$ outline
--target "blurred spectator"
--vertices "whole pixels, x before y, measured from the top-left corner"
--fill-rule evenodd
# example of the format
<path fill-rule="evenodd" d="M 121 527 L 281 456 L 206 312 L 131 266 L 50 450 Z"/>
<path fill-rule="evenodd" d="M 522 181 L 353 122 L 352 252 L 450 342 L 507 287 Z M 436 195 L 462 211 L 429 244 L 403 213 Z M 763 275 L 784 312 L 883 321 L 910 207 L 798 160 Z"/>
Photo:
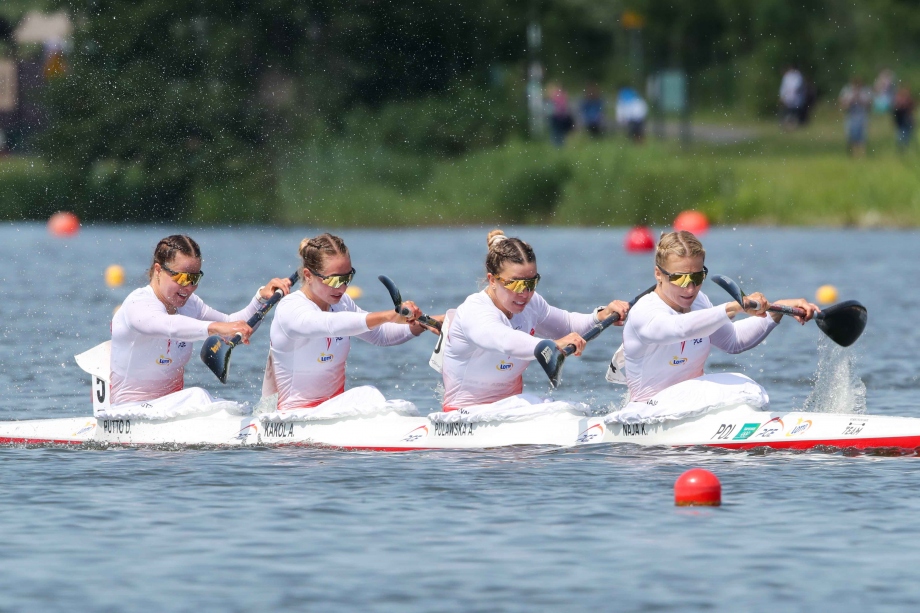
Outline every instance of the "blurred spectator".
<path fill-rule="evenodd" d="M 899 151 L 903 153 L 911 145 L 913 126 L 914 103 L 909 88 L 905 86 L 901 86 L 897 91 L 893 99 L 892 105 L 893 115 L 897 133 L 897 143 Z"/>
<path fill-rule="evenodd" d="M 803 123 L 803 117 L 807 118 L 807 110 L 803 113 L 805 105 L 806 85 L 802 73 L 794 66 L 790 65 L 783 74 L 779 93 L 779 97 L 782 108 L 782 122 L 785 127 L 792 128 Z"/>
<path fill-rule="evenodd" d="M 604 103 L 597 84 L 590 84 L 585 91 L 585 95 L 581 102 L 580 106 L 581 120 L 588 134 L 594 138 L 598 138 L 602 136 L 605 130 Z"/>
<path fill-rule="evenodd" d="M 879 113 L 886 113 L 892 110 L 896 87 L 895 86 L 895 75 L 893 71 L 889 69 L 883 69 L 876 78 L 874 85 L 874 95 L 873 106 L 875 111 Z"/>
<path fill-rule="evenodd" d="M 808 123 L 810 119 L 810 113 L 817 100 L 817 89 L 811 81 L 803 77 L 802 87 L 803 99 L 802 105 L 799 110 L 797 119 L 800 126 Z"/>
<path fill-rule="evenodd" d="M 615 113 L 617 124 L 625 128 L 630 138 L 636 142 L 640 142 L 644 139 L 645 123 L 648 112 L 648 105 L 634 89 L 627 87 L 619 89 Z"/>
<path fill-rule="evenodd" d="M 567 95 L 563 89 L 555 82 L 550 82 L 547 86 L 547 100 L 550 107 L 549 112 L 549 121 L 551 141 L 555 146 L 559 147 L 563 146 L 567 135 L 574 127 L 574 118 L 570 109 Z"/>
<path fill-rule="evenodd" d="M 860 78 L 856 77 L 842 89 L 839 98 L 839 103 L 846 116 L 847 150 L 853 156 L 865 155 L 868 114 L 872 101 L 872 92 L 865 86 Z"/>

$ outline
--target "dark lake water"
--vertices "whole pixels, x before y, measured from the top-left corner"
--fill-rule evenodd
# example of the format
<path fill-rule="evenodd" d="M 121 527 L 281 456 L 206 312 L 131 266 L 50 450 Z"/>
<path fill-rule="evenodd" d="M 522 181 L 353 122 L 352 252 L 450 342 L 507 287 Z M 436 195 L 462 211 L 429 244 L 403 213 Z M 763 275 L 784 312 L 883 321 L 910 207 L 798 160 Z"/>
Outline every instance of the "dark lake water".
<path fill-rule="evenodd" d="M 0 448 L 0 611 L 254 611 L 553 611 L 558 610 L 679 611 L 903 611 L 920 600 L 918 557 L 910 548 L 919 531 L 920 483 L 916 458 L 822 452 L 735 452 L 610 445 L 572 449 L 520 448 L 469 452 L 365 453 L 307 449 L 120 449 Z M 0 367 L 0 420 L 89 415 L 89 381 L 71 357 L 109 337 L 111 312 L 133 288 L 142 286 L 156 240 L 177 231 L 189 232 L 202 246 L 206 274 L 198 292 L 207 303 L 223 311 L 237 310 L 268 277 L 292 273 L 299 241 L 324 229 L 137 227 L 87 227 L 75 238 L 55 239 L 39 224 L 0 225 Z M 855 347 L 832 352 L 813 323 L 802 328 L 787 320 L 759 347 L 739 357 L 713 352 L 709 371 L 743 371 L 768 388 L 774 409 L 814 406 L 837 411 L 835 392 L 865 384 L 867 413 L 918 417 L 916 308 L 920 293 L 911 273 L 918 232 L 720 228 L 704 236 L 708 267 L 772 298 L 812 296 L 826 282 L 869 308 L 869 327 Z M 384 273 L 425 310 L 435 314 L 458 305 L 482 280 L 487 228 L 467 229 L 341 231 L 352 253 L 365 310 L 390 309 L 388 294 L 375 278 Z M 614 297 L 628 299 L 652 284 L 652 257 L 622 251 L 623 230 L 521 228 L 514 232 L 535 246 L 542 278 L 540 291 L 553 305 L 585 312 Z M 387 397 L 409 399 L 425 411 L 437 408 L 437 376 L 427 365 L 434 335 L 392 349 L 353 343 L 348 384 L 375 384 Z M 621 337 L 613 328 L 590 344 L 583 359 L 567 361 L 564 386 L 555 395 L 601 406 L 621 402 L 621 390 L 603 381 L 605 366 Z M 258 401 L 268 337 L 266 328 L 255 333 L 252 345 L 234 350 L 230 382 L 223 387 L 197 359 L 188 368 L 186 382 L 239 401 Z M 692 466 L 713 470 L 723 481 L 723 506 L 714 510 L 673 507 L 673 482 Z M 127 282 L 119 289 L 106 288 L 102 274 L 110 263 L 125 267 Z M 533 366 L 524 378 L 526 390 L 545 393 L 543 374 Z M 703 288 L 716 303 L 728 299 L 709 282 Z"/>

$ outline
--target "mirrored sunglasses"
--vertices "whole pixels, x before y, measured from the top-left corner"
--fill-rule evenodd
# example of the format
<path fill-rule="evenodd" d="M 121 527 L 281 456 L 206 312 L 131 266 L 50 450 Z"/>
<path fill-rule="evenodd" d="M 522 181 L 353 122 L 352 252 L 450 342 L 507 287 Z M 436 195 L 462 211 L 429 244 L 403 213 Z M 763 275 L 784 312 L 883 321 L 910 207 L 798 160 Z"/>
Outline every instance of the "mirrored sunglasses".
<path fill-rule="evenodd" d="M 176 272 L 161 264 L 161 269 L 169 273 L 171 279 L 179 285 L 185 287 L 192 285 L 198 285 L 204 274 L 202 271 L 196 273 L 188 272 Z"/>
<path fill-rule="evenodd" d="M 321 279 L 323 284 L 335 289 L 348 284 L 352 281 L 356 273 L 356 269 L 352 268 L 349 273 L 344 274 L 326 275 L 322 275 L 311 270 L 310 271 L 313 275 Z"/>
<path fill-rule="evenodd" d="M 535 291 L 536 288 L 541 277 L 538 273 L 535 277 L 526 279 L 505 279 L 497 276 L 493 277 L 506 288 L 513 293 L 522 293 L 525 291 Z"/>
<path fill-rule="evenodd" d="M 700 286 L 708 274 L 708 269 L 704 266 L 702 271 L 699 271 L 691 273 L 670 273 L 662 268 L 661 266 L 657 266 L 661 273 L 667 276 L 670 283 L 681 288 L 685 288 L 692 284 L 698 286 Z"/>

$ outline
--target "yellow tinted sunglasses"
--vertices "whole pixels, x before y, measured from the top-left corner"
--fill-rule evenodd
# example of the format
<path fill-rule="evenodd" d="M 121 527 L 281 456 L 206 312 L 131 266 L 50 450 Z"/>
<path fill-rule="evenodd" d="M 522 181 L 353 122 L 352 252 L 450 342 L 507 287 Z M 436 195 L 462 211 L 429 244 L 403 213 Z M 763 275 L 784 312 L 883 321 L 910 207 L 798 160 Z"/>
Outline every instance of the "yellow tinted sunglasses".
<path fill-rule="evenodd" d="M 200 271 L 196 273 L 188 272 L 176 272 L 161 264 L 161 269 L 169 273 L 171 279 L 179 285 L 183 287 L 194 285 L 198 285 L 204 273 Z"/>
<path fill-rule="evenodd" d="M 541 277 L 538 273 L 535 277 L 526 279 L 504 279 L 495 275 L 495 280 L 502 284 L 505 288 L 514 293 L 522 293 L 525 291 L 535 291 L 536 288 Z"/>
<path fill-rule="evenodd" d="M 311 270 L 310 271 L 313 275 L 321 279 L 323 284 L 335 289 L 348 284 L 352 281 L 356 273 L 356 269 L 352 268 L 349 273 L 344 274 L 326 275 L 322 275 Z"/>
<path fill-rule="evenodd" d="M 670 283 L 681 288 L 685 288 L 692 284 L 700 286 L 708 274 L 708 269 L 704 266 L 702 271 L 699 271 L 691 273 L 669 273 L 660 266 L 657 266 L 661 273 L 667 276 Z"/>

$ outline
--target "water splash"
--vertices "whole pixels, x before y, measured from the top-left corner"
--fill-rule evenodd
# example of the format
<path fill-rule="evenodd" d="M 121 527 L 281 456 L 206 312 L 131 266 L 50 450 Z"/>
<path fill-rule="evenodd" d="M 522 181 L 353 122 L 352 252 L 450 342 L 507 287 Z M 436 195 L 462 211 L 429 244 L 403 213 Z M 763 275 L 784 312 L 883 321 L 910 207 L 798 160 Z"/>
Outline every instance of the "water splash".
<path fill-rule="evenodd" d="M 841 347 L 822 337 L 818 344 L 819 359 L 814 378 L 814 384 L 811 392 L 804 402 L 803 411 L 831 413 L 864 413 L 866 409 L 866 386 L 856 373 L 857 356 L 853 350 Z"/>

